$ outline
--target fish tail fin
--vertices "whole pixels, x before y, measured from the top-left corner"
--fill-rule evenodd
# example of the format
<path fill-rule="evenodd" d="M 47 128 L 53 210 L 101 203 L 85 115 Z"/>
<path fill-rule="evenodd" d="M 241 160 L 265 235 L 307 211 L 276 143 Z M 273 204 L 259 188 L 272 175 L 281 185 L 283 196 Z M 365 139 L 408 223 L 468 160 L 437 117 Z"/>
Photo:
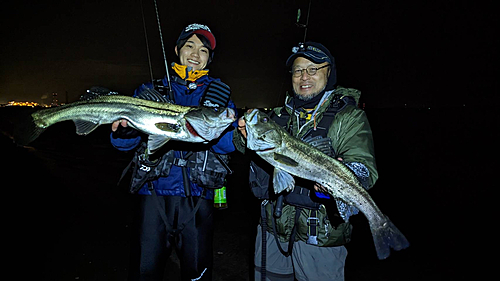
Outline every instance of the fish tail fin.
<path fill-rule="evenodd" d="M 14 142 L 20 145 L 26 145 L 30 143 L 40 136 L 40 134 L 44 132 L 46 128 L 42 128 L 36 125 L 31 115 L 27 115 L 22 117 L 14 128 L 13 133 Z"/>
<path fill-rule="evenodd" d="M 401 233 L 393 223 L 386 217 L 385 222 L 380 226 L 371 227 L 371 229 L 378 258 L 381 260 L 387 258 L 390 254 L 390 250 L 391 248 L 397 251 L 404 249 L 409 247 L 409 243 L 405 236 Z"/>

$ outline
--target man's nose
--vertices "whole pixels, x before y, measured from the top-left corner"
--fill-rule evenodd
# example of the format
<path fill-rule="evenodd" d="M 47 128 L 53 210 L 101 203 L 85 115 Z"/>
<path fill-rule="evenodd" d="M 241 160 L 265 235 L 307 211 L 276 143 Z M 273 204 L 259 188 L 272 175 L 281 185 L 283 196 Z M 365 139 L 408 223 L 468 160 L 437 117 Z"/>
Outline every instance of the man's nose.
<path fill-rule="evenodd" d="M 300 77 L 302 81 L 303 80 L 309 80 L 311 76 L 308 74 L 306 70 L 303 70 Z"/>

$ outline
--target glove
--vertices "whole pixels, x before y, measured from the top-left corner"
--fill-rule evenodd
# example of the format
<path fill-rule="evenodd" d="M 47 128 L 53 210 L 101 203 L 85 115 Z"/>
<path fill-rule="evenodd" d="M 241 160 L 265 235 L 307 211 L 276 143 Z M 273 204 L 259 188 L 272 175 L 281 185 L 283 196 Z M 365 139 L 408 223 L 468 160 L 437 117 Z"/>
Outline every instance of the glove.
<path fill-rule="evenodd" d="M 213 80 L 208 86 L 205 93 L 200 102 L 200 105 L 211 107 L 227 107 L 230 99 L 231 91 L 230 87 L 222 82 Z"/>

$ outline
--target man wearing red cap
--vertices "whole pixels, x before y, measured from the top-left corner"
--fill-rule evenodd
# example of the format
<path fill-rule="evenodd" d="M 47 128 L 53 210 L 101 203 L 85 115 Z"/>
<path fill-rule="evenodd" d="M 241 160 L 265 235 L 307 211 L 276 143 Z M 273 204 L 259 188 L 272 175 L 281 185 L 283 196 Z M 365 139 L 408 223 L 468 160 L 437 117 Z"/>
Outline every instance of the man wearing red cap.
<path fill-rule="evenodd" d="M 229 131 L 217 140 L 208 144 L 198 144 L 178 142 L 169 142 L 159 151 L 154 154 L 158 159 L 153 160 L 141 156 L 145 154 L 142 136 L 135 130 L 127 126 L 126 121 L 116 121 L 112 126 L 111 143 L 118 149 L 124 151 L 136 150 L 132 175 L 131 192 L 139 194 L 140 208 L 138 216 L 139 220 L 139 240 L 137 244 L 137 254 L 133 254 L 130 272 L 130 280 L 163 280 L 167 259 L 174 248 L 180 260 L 181 272 L 181 280 L 211 280 L 212 276 L 213 250 L 212 246 L 213 234 L 213 205 L 214 189 L 222 187 L 227 170 L 228 153 L 234 151 L 233 139 L 233 131 Z M 235 105 L 230 99 L 230 88 L 218 79 L 210 77 L 206 68 L 211 62 L 216 44 L 215 37 L 207 26 L 199 24 L 192 24 L 183 29 L 178 39 L 174 50 L 180 61 L 172 65 L 173 75 L 157 81 L 156 85 L 149 83 L 141 85 L 135 92 L 135 96 L 160 101 L 168 101 L 179 105 L 188 106 L 229 107 L 235 109 Z"/>

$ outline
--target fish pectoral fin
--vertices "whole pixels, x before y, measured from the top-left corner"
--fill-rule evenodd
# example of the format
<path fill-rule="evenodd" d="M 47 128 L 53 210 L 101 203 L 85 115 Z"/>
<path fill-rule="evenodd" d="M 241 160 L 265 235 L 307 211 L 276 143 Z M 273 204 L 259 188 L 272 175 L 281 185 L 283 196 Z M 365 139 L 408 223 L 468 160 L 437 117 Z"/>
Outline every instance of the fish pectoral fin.
<path fill-rule="evenodd" d="M 159 129 L 166 132 L 171 132 L 175 133 L 179 132 L 180 128 L 180 127 L 177 123 L 171 124 L 173 123 L 155 123 L 155 126 Z"/>
<path fill-rule="evenodd" d="M 150 135 L 148 138 L 148 144 L 147 142 L 148 147 L 148 151 L 152 154 L 168 142 L 171 138 L 160 135 Z"/>
<path fill-rule="evenodd" d="M 100 124 L 92 121 L 82 120 L 73 120 L 75 124 L 76 128 L 76 133 L 79 135 L 86 135 L 90 133 L 96 129 Z"/>
<path fill-rule="evenodd" d="M 277 195 L 278 194 L 285 190 L 290 191 L 294 189 L 295 183 L 293 176 L 286 172 L 275 167 L 273 177 L 273 183 L 274 191 Z"/>
<path fill-rule="evenodd" d="M 293 167 L 296 167 L 300 164 L 298 162 L 291 158 L 285 155 L 277 153 L 274 153 L 274 160 L 275 160 L 280 163 L 285 165 Z"/>

